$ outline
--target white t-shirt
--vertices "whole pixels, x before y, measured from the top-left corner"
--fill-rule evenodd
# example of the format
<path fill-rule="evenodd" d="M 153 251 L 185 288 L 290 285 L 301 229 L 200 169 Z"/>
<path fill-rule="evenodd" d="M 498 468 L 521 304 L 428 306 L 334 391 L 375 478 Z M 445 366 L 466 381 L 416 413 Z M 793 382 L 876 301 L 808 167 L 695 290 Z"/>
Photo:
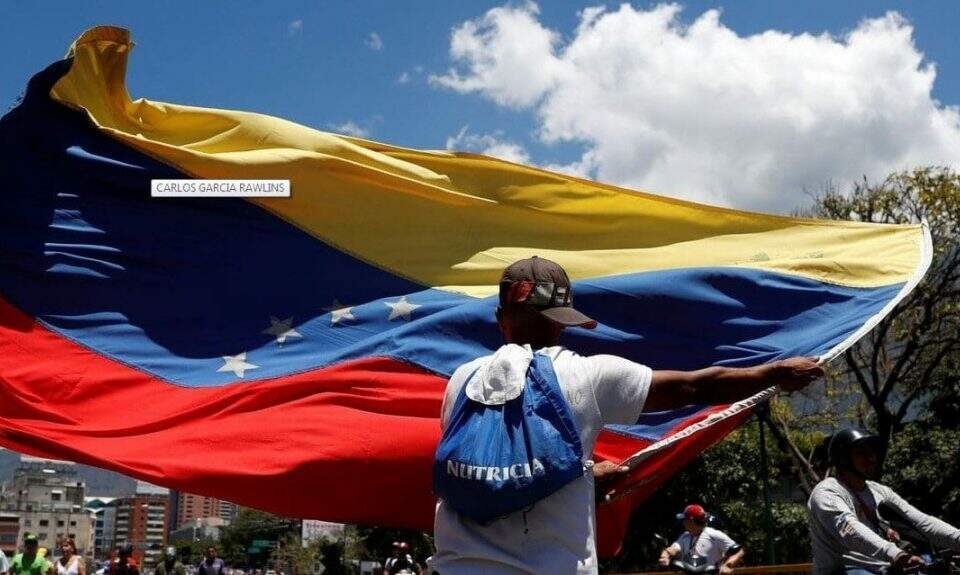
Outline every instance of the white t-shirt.
<path fill-rule="evenodd" d="M 583 476 L 538 502 L 528 512 L 516 512 L 484 526 L 461 516 L 440 501 L 437 508 L 434 533 L 437 552 L 430 562 L 430 568 L 444 575 L 500 574 L 593 574 L 598 572 L 595 541 L 594 484 L 589 469 Z M 595 442 L 605 424 L 633 424 L 639 419 L 653 377 L 650 368 L 616 356 L 602 355 L 584 357 L 558 346 L 539 350 L 551 357 L 559 384 L 579 428 L 585 464 L 591 459 Z M 444 426 L 467 378 L 493 356 L 486 356 L 461 366 L 448 381 L 441 421 Z"/>
<path fill-rule="evenodd" d="M 695 537 L 690 533 L 685 531 L 671 547 L 680 553 L 680 558 L 685 559 L 692 555 L 698 555 L 706 558 L 709 565 L 717 565 L 725 556 L 728 550 L 736 544 L 730 537 L 723 532 L 710 527 L 705 527 L 699 536 Z"/>

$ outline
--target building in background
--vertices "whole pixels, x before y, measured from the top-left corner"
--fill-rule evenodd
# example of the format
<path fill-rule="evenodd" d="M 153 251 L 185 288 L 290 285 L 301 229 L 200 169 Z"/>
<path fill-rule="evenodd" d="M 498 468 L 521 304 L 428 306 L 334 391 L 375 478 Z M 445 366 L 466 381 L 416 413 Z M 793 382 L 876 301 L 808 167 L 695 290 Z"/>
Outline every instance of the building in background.
<path fill-rule="evenodd" d="M 169 517 L 168 511 L 169 493 L 167 489 L 144 482 L 138 482 L 134 496 L 119 498 L 114 501 L 115 508 L 114 545 L 131 544 L 134 549 L 134 557 L 141 565 L 141 569 L 151 569 L 156 566 L 168 541 L 167 537 Z"/>
<path fill-rule="evenodd" d="M 17 551 L 20 539 L 20 519 L 18 514 L 0 511 L 0 549 L 8 558 L 12 558 Z"/>
<path fill-rule="evenodd" d="M 303 519 L 301 522 L 301 540 L 303 545 L 306 546 L 311 542 L 323 539 L 334 541 L 345 540 L 345 525 L 340 523 L 333 523 L 324 521 Z"/>
<path fill-rule="evenodd" d="M 19 519 L 19 531 L 14 541 L 19 542 L 20 534 L 29 532 L 37 535 L 41 546 L 52 550 L 56 548 L 60 539 L 67 537 L 74 539 L 79 553 L 88 557 L 93 556 L 94 519 L 89 511 L 84 508 L 84 484 L 77 472 L 76 465 L 72 463 L 32 457 L 23 455 L 20 460 L 11 485 L 4 492 L 0 507 L 0 511 L 7 515 L 15 514 Z"/>
<path fill-rule="evenodd" d="M 180 492 L 177 496 L 177 511 L 176 530 L 191 526 L 195 519 L 218 518 L 230 523 L 235 519 L 238 512 L 238 506 L 230 502 L 211 497 Z"/>
<path fill-rule="evenodd" d="M 171 544 L 180 543 L 186 543 L 204 540 L 213 540 L 217 541 L 220 539 L 221 529 L 229 525 L 229 522 L 219 517 L 208 517 L 204 518 L 197 518 L 192 521 L 182 525 L 178 529 L 171 531 L 170 540 Z"/>
<path fill-rule="evenodd" d="M 95 559 L 102 560 L 110 557 L 114 547 L 114 534 L 116 514 L 115 497 L 84 497 L 84 507 L 90 511 L 94 518 L 93 553 Z"/>
<path fill-rule="evenodd" d="M 168 499 L 168 540 L 172 540 L 171 537 L 173 533 L 179 526 L 179 520 L 180 492 L 170 489 Z"/>
<path fill-rule="evenodd" d="M 231 502 L 223 500 L 219 500 L 219 517 L 229 524 L 233 522 L 239 512 L 240 506 Z"/>

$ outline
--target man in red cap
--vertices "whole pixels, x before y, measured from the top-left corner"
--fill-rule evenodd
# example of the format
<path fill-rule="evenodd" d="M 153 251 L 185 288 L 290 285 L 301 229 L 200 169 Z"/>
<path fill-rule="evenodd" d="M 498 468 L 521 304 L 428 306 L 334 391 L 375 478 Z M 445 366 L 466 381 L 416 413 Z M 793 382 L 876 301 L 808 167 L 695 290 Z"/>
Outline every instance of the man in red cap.
<path fill-rule="evenodd" d="M 671 560 L 679 556 L 682 560 L 690 562 L 690 558 L 696 556 L 704 558 L 707 565 L 716 565 L 722 574 L 729 574 L 742 559 L 744 554 L 743 550 L 735 541 L 722 531 L 707 526 L 708 514 L 702 506 L 697 504 L 689 504 L 677 517 L 683 524 L 685 530 L 674 543 L 662 551 L 660 558 L 660 564 L 664 566 L 669 565 Z"/>
<path fill-rule="evenodd" d="M 791 358 L 752 368 L 709 367 L 698 371 L 652 371 L 649 367 L 612 355 L 581 356 L 559 345 L 560 333 L 567 327 L 595 328 L 597 322 L 574 308 L 572 286 L 567 274 L 558 264 L 543 258 L 533 257 L 515 262 L 504 270 L 499 287 L 499 305 L 496 316 L 505 344 L 494 353 L 460 366 L 448 381 L 440 423 L 445 429 L 462 391 L 471 401 L 495 408 L 521 396 L 534 353 L 547 356 L 575 423 L 582 446 L 583 475 L 525 509 L 482 524 L 461 515 L 441 499 L 438 504 L 434 529 L 437 552 L 430 561 L 430 572 L 445 575 L 482 574 L 593 574 L 598 572 L 595 537 L 593 446 L 604 424 L 635 424 L 642 411 L 662 411 L 690 405 L 727 404 L 749 397 L 772 385 L 790 392 L 804 387 L 824 373 L 812 358 Z M 627 469 L 613 465 L 613 473 L 623 473 Z"/>

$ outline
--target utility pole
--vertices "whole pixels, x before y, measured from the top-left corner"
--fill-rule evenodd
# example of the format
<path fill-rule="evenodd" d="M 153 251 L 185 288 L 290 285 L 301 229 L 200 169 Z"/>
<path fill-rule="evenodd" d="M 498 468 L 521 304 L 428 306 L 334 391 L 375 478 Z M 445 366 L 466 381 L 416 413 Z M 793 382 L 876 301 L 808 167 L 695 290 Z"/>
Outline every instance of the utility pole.
<path fill-rule="evenodd" d="M 774 530 L 771 499 L 769 489 L 769 472 L 766 447 L 765 432 L 765 422 L 769 413 L 769 405 L 767 401 L 759 404 L 756 411 L 759 430 L 759 440 L 762 493 L 764 505 L 764 522 L 766 535 L 764 545 L 765 560 L 768 565 L 775 565 L 774 534 Z"/>

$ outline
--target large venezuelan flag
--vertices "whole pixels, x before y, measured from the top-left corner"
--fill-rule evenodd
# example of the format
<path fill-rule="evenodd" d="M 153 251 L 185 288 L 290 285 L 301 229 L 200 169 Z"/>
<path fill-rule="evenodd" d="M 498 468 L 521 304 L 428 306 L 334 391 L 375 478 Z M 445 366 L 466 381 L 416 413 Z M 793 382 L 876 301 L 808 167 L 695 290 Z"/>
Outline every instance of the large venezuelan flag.
<path fill-rule="evenodd" d="M 929 237 L 923 226 L 887 226 L 778 217 L 704 206 L 608 186 L 472 154 L 410 150 L 322 132 L 265 115 L 129 99 L 123 80 L 131 43 L 125 30 L 103 27 L 88 31 L 72 45 L 67 57 L 34 76 L 21 103 L 0 120 L 0 444 L 27 453 L 90 463 L 172 487 L 295 516 L 430 529 L 433 510 L 430 471 L 444 381 L 458 365 L 498 347 L 494 295 L 501 268 L 517 258 L 538 254 L 561 262 L 575 281 L 576 306 L 602 323 L 595 331 L 570 329 L 564 342 L 582 354 L 613 353 L 659 368 L 690 369 L 714 364 L 751 365 L 800 354 L 831 358 L 866 332 L 920 280 L 930 259 Z M 630 511 L 678 468 L 741 422 L 763 394 L 736 405 L 645 414 L 637 425 L 604 430 L 595 457 L 636 463 L 623 497 L 600 508 L 601 552 L 615 551 Z M 150 179 L 183 177 L 292 179 L 290 199 L 150 199 Z"/>

